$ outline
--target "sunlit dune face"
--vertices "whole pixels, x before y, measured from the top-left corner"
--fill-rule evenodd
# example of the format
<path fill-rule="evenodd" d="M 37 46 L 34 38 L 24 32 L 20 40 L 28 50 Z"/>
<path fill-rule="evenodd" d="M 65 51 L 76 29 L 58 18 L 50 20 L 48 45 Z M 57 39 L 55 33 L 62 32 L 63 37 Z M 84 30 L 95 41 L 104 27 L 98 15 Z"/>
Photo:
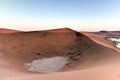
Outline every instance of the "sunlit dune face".
<path fill-rule="evenodd" d="M 92 37 L 96 36 L 97 38 L 97 36 L 103 38 L 104 36 L 93 34 L 92 34 L 88 32 L 80 32 L 83 34 L 87 36 Z"/>

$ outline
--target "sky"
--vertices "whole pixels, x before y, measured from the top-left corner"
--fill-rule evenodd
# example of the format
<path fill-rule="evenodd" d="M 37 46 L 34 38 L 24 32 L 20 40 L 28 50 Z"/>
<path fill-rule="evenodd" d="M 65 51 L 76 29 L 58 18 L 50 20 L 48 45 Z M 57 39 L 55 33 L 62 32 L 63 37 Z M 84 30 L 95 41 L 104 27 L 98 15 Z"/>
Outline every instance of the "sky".
<path fill-rule="evenodd" d="M 59 28 L 63 28 L 67 27 L 78 31 L 90 31 L 109 30 L 120 30 L 120 0 L 0 0 L 0 28 L 5 28 L 21 30 L 28 31 L 39 30 L 54 29 Z"/>

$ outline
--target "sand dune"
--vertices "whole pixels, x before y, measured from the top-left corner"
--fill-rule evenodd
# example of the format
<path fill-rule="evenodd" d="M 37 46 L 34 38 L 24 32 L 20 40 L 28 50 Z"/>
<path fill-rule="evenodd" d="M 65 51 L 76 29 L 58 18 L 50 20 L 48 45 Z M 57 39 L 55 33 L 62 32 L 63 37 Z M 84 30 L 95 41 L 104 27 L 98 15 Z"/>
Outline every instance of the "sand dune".
<path fill-rule="evenodd" d="M 59 29 L 42 31 L 24 32 L 20 32 L 9 34 L 0 34 L 0 78 L 3 80 L 41 80 L 39 79 L 46 80 L 95 80 L 119 80 L 120 78 L 120 68 L 119 70 L 120 64 L 120 54 L 119 49 L 113 46 L 113 44 L 107 41 L 104 36 L 99 36 L 94 34 L 86 33 L 80 33 L 73 30 L 66 28 L 62 28 L 64 29 Z M 54 57 L 56 56 L 65 56 L 63 57 L 69 56 L 69 59 L 70 63 L 66 64 L 61 70 L 55 73 L 51 74 L 46 74 L 31 72 L 24 68 L 24 64 L 32 61 L 36 59 L 40 59 Z"/>
<path fill-rule="evenodd" d="M 13 33 L 20 32 L 22 31 L 16 30 L 8 29 L 0 28 L 0 33 Z"/>

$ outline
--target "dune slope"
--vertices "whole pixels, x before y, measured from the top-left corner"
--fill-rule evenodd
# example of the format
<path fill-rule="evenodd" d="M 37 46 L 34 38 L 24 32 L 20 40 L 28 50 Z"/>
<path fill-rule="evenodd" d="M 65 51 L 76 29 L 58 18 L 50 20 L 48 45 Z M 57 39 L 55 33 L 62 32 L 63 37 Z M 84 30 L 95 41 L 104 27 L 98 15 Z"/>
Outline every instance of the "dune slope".
<path fill-rule="evenodd" d="M 95 42 L 89 38 L 89 34 L 88 36 L 67 28 L 64 29 L 60 29 L 48 31 L 42 31 L 24 32 L 20 32 L 8 34 L 0 34 L 0 69 L 1 73 L 0 74 L 0 78 L 3 80 L 34 80 L 32 79 L 38 80 L 40 79 L 45 80 L 49 80 L 50 78 L 54 80 L 60 80 L 62 79 L 63 80 L 64 78 L 72 80 L 75 78 L 75 79 L 80 80 L 80 79 L 85 80 L 107 80 L 107 79 L 111 80 L 115 77 L 109 75 L 113 75 L 114 71 L 119 71 L 118 67 L 116 66 L 119 66 L 120 56 L 119 52 L 113 48 L 102 45 L 96 42 Z M 44 58 L 55 57 L 56 56 L 69 56 L 70 60 L 70 63 L 65 66 L 59 72 L 61 73 L 47 74 L 40 74 L 27 71 L 24 67 L 24 65 L 25 63 L 33 61 L 35 59 L 40 59 Z M 72 76 L 69 77 L 74 77 L 72 78 L 70 78 L 66 77 L 67 74 Z M 106 76 L 100 74 L 102 74 L 109 74 Z M 97 77 L 92 77 L 94 75 Z M 108 78 L 110 77 L 114 77 L 113 78 Z M 115 73 L 118 74 L 118 73 L 119 72 Z M 116 79 L 114 79 L 114 80 L 118 80 Z M 113 68 L 110 67 L 112 66 Z M 77 75 L 79 74 L 80 76 Z M 57 75 L 57 79 L 56 78 Z"/>

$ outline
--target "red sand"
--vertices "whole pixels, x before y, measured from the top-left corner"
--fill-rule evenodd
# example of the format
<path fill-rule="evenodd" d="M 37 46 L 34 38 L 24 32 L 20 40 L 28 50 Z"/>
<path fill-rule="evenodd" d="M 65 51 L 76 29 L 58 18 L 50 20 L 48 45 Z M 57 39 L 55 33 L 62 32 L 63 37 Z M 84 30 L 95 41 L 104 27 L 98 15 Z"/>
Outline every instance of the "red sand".
<path fill-rule="evenodd" d="M 111 42 L 106 41 L 105 37 L 92 34 L 88 33 L 78 33 L 70 29 L 64 28 L 66 29 L 60 29 L 48 31 L 27 32 L 21 32 L 9 34 L 0 34 L 0 61 L 0 80 L 49 80 L 120 80 L 120 54 L 119 49 L 115 48 Z M 68 53 L 75 53 L 72 56 L 71 63 L 67 65 L 59 72 L 51 74 L 47 74 L 33 73 L 26 70 L 23 66 L 26 62 L 29 62 L 35 59 L 46 58 L 44 57 L 63 56 L 68 55 Z M 73 60 L 76 59 L 77 57 L 77 60 Z M 80 54 L 79 56 L 77 55 Z"/>

